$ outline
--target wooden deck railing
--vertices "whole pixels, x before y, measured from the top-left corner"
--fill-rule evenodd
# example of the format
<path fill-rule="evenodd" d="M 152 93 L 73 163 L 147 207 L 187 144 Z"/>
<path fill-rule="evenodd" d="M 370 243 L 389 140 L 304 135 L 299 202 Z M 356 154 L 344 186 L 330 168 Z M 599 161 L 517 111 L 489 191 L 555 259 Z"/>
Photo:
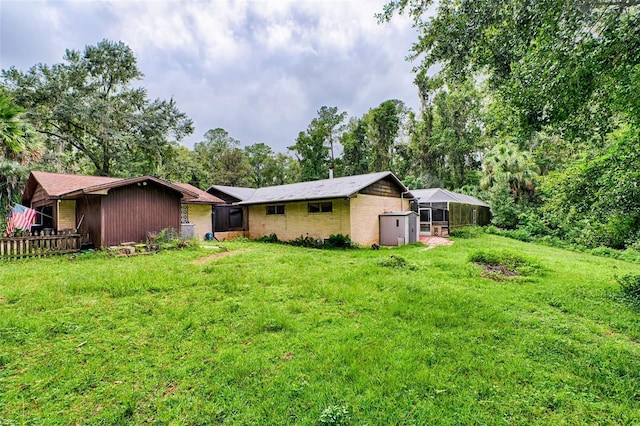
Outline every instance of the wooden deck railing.
<path fill-rule="evenodd" d="M 82 235 L 75 233 L 60 233 L 56 234 L 50 233 L 35 234 L 23 234 L 16 236 L 0 238 L 0 259 L 46 256 L 77 252 L 80 251 Z"/>

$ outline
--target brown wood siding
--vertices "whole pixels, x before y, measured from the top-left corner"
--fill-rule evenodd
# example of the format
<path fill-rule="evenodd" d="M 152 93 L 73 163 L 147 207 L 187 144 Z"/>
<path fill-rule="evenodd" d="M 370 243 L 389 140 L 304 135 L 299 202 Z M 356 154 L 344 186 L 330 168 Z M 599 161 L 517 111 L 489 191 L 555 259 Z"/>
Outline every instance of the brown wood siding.
<path fill-rule="evenodd" d="M 385 179 L 378 181 L 358 192 L 363 194 L 379 196 L 384 196 L 389 197 L 400 198 L 401 194 L 400 188 L 392 181 Z"/>
<path fill-rule="evenodd" d="M 146 240 L 147 232 L 156 232 L 166 228 L 180 229 L 180 208 L 182 194 L 168 190 L 152 183 L 145 186 L 132 185 L 111 189 L 102 201 L 103 229 L 103 245 L 110 246 L 132 241 L 134 242 Z"/>
<path fill-rule="evenodd" d="M 97 196 L 86 196 L 76 200 L 78 222 L 82 219 L 80 227 L 80 232 L 84 234 L 89 234 L 90 241 L 94 243 L 97 248 L 102 247 L 102 238 L 101 233 L 102 229 L 101 224 L 101 204 L 102 196 Z"/>
<path fill-rule="evenodd" d="M 52 203 L 47 194 L 41 186 L 37 184 L 36 190 L 35 188 L 34 194 L 31 200 L 31 204 L 32 208 L 39 207 L 44 205 L 48 205 Z"/>

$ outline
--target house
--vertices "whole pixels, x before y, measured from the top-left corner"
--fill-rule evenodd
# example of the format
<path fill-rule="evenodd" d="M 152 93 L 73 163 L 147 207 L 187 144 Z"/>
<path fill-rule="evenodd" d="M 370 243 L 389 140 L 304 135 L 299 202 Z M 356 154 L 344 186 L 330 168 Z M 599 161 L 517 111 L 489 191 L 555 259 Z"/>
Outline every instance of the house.
<path fill-rule="evenodd" d="M 379 215 L 388 212 L 409 210 L 409 199 L 413 198 L 411 194 L 393 173 L 389 172 L 376 173 L 253 189 L 221 186 L 213 185 L 206 191 L 228 202 L 225 208 L 235 209 L 233 218 L 229 215 L 229 224 L 237 225 L 239 230 L 247 237 L 254 238 L 275 234 L 282 240 L 291 240 L 299 237 L 326 238 L 333 234 L 349 235 L 352 240 L 362 245 L 368 245 L 379 242 Z M 224 222 L 221 206 L 216 206 L 216 237 L 221 238 L 217 225 Z"/>
<path fill-rule="evenodd" d="M 52 173 L 35 171 L 30 174 L 22 199 L 22 204 L 29 206 L 39 212 L 36 223 L 33 228 L 60 231 L 67 229 L 72 229 L 87 235 L 96 247 L 102 247 L 116 245 L 126 242 L 146 240 L 147 232 L 158 231 L 167 228 L 179 229 L 181 222 L 181 211 L 193 209 L 198 219 L 198 224 L 208 230 L 202 218 L 204 208 L 194 206 L 205 205 L 211 212 L 211 206 L 216 202 L 222 202 L 209 194 L 186 185 L 181 186 L 152 176 L 147 176 L 132 178 L 118 178 Z"/>
<path fill-rule="evenodd" d="M 448 233 L 449 229 L 472 225 L 488 225 L 491 219 L 490 206 L 477 198 L 467 195 L 453 192 L 439 188 L 431 188 L 427 189 L 419 189 L 411 191 L 415 198 L 415 207 L 420 217 L 420 235 L 442 235 Z"/>

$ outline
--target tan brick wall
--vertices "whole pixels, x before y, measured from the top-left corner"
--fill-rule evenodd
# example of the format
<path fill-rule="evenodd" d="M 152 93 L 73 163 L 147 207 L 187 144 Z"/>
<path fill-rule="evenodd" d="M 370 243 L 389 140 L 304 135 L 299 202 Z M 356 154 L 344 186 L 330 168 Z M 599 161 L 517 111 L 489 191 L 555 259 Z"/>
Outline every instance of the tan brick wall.
<path fill-rule="evenodd" d="M 75 229 L 76 225 L 76 204 L 75 200 L 61 200 L 58 204 L 58 211 L 57 230 L 68 229 Z"/>
<path fill-rule="evenodd" d="M 188 219 L 190 223 L 194 224 L 194 236 L 201 240 L 205 239 L 204 236 L 207 232 L 212 232 L 212 209 L 211 205 L 193 204 L 187 204 Z"/>
<path fill-rule="evenodd" d="M 357 197 L 351 199 L 351 239 L 363 246 L 367 246 L 379 242 L 379 215 L 386 212 L 399 211 L 407 211 L 409 208 L 409 201 L 405 199 L 377 196 L 372 195 L 358 194 Z"/>
<path fill-rule="evenodd" d="M 273 233 L 277 235 L 280 240 L 292 240 L 301 236 L 309 236 L 313 238 L 327 238 L 332 234 L 350 235 L 350 209 L 349 200 L 341 199 L 332 200 L 318 200 L 318 202 L 327 201 L 333 201 L 333 211 L 329 213 L 308 213 L 308 202 L 295 202 L 285 203 L 285 215 L 266 215 L 266 205 L 255 205 L 249 206 L 249 231 L 246 236 L 253 239 Z"/>

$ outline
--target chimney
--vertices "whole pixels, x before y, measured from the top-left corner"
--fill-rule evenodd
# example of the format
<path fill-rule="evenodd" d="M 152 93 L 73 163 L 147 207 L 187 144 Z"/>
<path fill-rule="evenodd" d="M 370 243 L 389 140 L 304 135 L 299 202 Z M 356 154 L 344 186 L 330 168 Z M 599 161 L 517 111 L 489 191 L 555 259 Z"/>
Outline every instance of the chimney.
<path fill-rule="evenodd" d="M 334 173 L 333 167 L 334 166 L 330 166 L 329 169 L 329 179 L 333 179 L 334 178 L 333 171 Z"/>

